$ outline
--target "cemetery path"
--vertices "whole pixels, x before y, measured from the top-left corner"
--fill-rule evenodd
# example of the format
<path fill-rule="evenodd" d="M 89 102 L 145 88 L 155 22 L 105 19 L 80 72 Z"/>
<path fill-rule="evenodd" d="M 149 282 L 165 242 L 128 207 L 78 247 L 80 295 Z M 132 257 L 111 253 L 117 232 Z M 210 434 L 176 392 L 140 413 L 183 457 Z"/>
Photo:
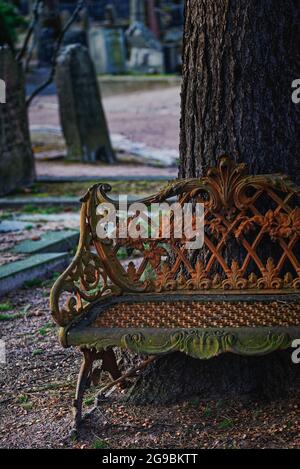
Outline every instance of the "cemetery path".
<path fill-rule="evenodd" d="M 110 131 L 113 134 L 121 134 L 133 142 L 143 143 L 148 146 L 159 149 L 167 149 L 178 150 L 179 144 L 180 95 L 180 89 L 177 85 L 173 87 L 148 91 L 142 91 L 131 93 L 105 97 L 103 99 L 103 103 L 107 118 Z M 40 125 L 41 123 L 46 126 L 59 126 L 59 119 L 57 95 L 49 95 L 47 96 L 40 96 L 35 99 L 30 107 L 29 116 L 31 126 Z"/>
<path fill-rule="evenodd" d="M 1 337 L 6 341 L 7 365 L 0 365 L 0 447 L 9 448 L 164 448 L 296 448 L 300 448 L 299 427 L 299 405 L 300 389 L 286 399 L 270 403 L 225 400 L 219 401 L 198 398 L 176 405 L 131 407 L 122 400 L 122 392 L 116 389 L 84 423 L 78 442 L 70 441 L 69 434 L 71 415 L 70 410 L 80 358 L 77 349 L 62 349 L 58 343 L 56 329 L 51 321 L 48 305 L 49 288 L 53 280 L 34 287 L 18 290 L 1 299 L 2 311 L 4 303 L 8 311 L 0 315 Z M 137 358 L 133 355 L 127 354 L 122 357 L 124 369 L 136 362 Z M 93 388 L 86 394 L 85 405 L 91 406 L 97 388 Z M 102 384 L 108 383 L 108 377 L 104 376 Z"/>
<path fill-rule="evenodd" d="M 142 165 L 124 165 L 120 164 L 111 166 L 109 165 L 96 165 L 76 163 L 65 163 L 61 161 L 36 161 L 36 170 L 37 176 L 65 177 L 88 177 L 97 178 L 106 177 L 138 176 L 147 179 L 147 177 L 164 176 L 170 177 L 170 179 L 176 178 L 178 176 L 178 172 L 177 168 L 165 168 Z"/>

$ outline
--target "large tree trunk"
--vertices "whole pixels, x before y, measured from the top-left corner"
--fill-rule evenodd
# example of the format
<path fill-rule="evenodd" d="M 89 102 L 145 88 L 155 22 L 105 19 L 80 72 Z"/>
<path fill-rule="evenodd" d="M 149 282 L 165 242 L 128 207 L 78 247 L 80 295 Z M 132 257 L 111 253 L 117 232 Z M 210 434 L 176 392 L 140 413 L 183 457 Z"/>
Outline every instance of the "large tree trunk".
<path fill-rule="evenodd" d="M 196 177 L 202 175 L 204 168 L 216 162 L 217 157 L 225 153 L 237 160 L 248 163 L 253 173 L 276 172 L 288 173 L 300 181 L 299 139 L 300 135 L 300 106 L 292 102 L 292 81 L 299 77 L 300 52 L 298 45 L 300 34 L 300 2 L 293 0 L 280 1 L 276 0 L 259 1 L 255 0 L 187 0 L 184 39 L 182 102 L 180 155 L 180 177 Z"/>
<path fill-rule="evenodd" d="M 300 2 L 292 0 L 281 2 L 277 0 L 186 0 L 184 37 L 180 161 L 179 175 L 183 178 L 202 176 L 207 166 L 214 165 L 221 154 L 227 154 L 237 161 L 247 162 L 252 173 L 285 172 L 300 183 L 299 139 L 300 135 L 300 106 L 292 102 L 292 83 L 299 75 L 300 51 L 298 45 L 300 34 Z M 136 402 L 167 402 L 197 394 L 203 395 L 232 392 L 263 395 L 272 394 L 272 389 L 280 390 L 291 383 L 285 374 L 292 368 L 292 362 L 283 351 L 264 357 L 249 358 L 224 355 L 206 362 L 198 363 L 180 354 L 161 359 L 141 374 L 131 394 L 131 399 Z M 265 386 L 258 385 L 266 375 Z"/>

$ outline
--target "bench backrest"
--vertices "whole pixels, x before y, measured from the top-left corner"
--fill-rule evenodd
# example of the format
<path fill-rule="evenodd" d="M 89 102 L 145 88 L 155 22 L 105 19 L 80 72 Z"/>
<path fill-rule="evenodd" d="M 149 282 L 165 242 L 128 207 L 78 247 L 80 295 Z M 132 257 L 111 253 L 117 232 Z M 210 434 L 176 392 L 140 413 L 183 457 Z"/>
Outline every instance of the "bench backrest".
<path fill-rule="evenodd" d="M 99 239 L 96 232 L 103 219 L 96 210 L 100 203 L 118 204 L 107 195 L 111 187 L 102 183 L 92 187 L 83 199 L 82 230 L 89 233 L 88 237 L 82 237 L 82 242 L 92 243 L 111 282 L 125 292 L 195 290 L 200 293 L 234 291 L 293 292 L 300 291 L 300 189 L 284 175 L 248 175 L 245 164 L 237 164 L 227 157 L 221 157 L 217 167 L 208 169 L 205 177 L 196 179 L 177 180 L 158 193 L 139 201 L 148 206 L 153 203 L 171 203 L 174 197 L 182 206 L 189 202 L 195 207 L 196 202 L 204 204 L 204 247 L 192 251 L 186 246 L 189 241 L 183 235 L 181 239 L 162 237 L 158 238 L 135 239 L 118 237 L 114 240 L 108 239 Z M 122 261 L 120 254 L 126 248 L 137 259 L 128 263 Z M 171 222 L 171 233 L 175 223 L 174 218 Z"/>

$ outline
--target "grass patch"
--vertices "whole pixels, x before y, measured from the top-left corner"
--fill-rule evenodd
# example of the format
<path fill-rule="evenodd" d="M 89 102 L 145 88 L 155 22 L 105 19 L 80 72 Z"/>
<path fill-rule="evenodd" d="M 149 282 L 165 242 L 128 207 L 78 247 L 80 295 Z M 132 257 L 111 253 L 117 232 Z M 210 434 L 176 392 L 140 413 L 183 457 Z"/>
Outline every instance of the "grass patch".
<path fill-rule="evenodd" d="M 50 323 L 46 323 L 44 326 L 39 329 L 38 328 L 38 332 L 41 336 L 45 336 L 54 326 L 54 324 Z"/>
<path fill-rule="evenodd" d="M 107 442 L 103 440 L 97 439 L 92 443 L 92 449 L 105 449 L 109 448 L 109 446 Z"/>
<path fill-rule="evenodd" d="M 45 352 L 41 349 L 35 349 L 34 351 L 33 349 L 32 356 L 36 356 L 41 355 Z"/>
<path fill-rule="evenodd" d="M 22 404 L 27 403 L 29 399 L 27 395 L 20 395 L 19 397 L 18 395 L 17 402 L 17 403 Z"/>
<path fill-rule="evenodd" d="M 12 308 L 12 306 L 10 302 L 3 302 L 5 303 L 0 303 L 0 311 L 4 312 L 7 311 L 11 310 Z"/>
<path fill-rule="evenodd" d="M 43 284 L 43 280 L 36 278 L 35 279 L 29 280 L 24 282 L 24 287 L 27 288 L 41 287 Z"/>
<path fill-rule="evenodd" d="M 233 423 L 232 419 L 228 418 L 223 419 L 220 423 L 219 422 L 218 428 L 222 430 L 225 430 L 233 427 Z"/>
<path fill-rule="evenodd" d="M 29 402 L 27 402 L 19 405 L 25 410 L 31 410 L 33 407 L 33 403 Z"/>
<path fill-rule="evenodd" d="M 66 197 L 76 197 L 78 198 L 84 195 L 89 187 L 94 183 L 100 182 L 97 180 L 92 180 L 90 181 L 82 181 L 50 183 L 37 183 L 32 186 L 30 192 L 22 193 L 22 197 L 38 198 L 55 197 L 63 196 Z M 120 193 L 133 194 L 150 194 L 159 190 L 165 185 L 165 181 L 156 181 L 144 179 L 143 180 L 125 181 L 108 181 L 106 182 L 112 186 L 112 193 L 116 195 Z M 64 211 L 59 207 L 38 207 L 34 204 L 28 204 L 23 207 L 22 212 L 30 214 L 53 214 Z M 9 197 L 13 197 L 20 194 L 20 192 L 16 192 Z"/>
<path fill-rule="evenodd" d="M 212 409 L 208 406 L 206 406 L 205 410 L 204 408 L 203 416 L 204 418 L 208 418 L 212 416 Z"/>
<path fill-rule="evenodd" d="M 196 397 L 189 400 L 189 406 L 193 408 L 198 408 L 200 404 L 200 398 Z"/>
<path fill-rule="evenodd" d="M 0 321 L 9 321 L 17 319 L 24 317 L 24 313 L 13 313 L 15 314 L 0 313 Z"/>
<path fill-rule="evenodd" d="M 95 398 L 93 397 L 89 397 L 91 398 L 87 398 L 84 400 L 84 404 L 87 406 L 89 406 L 93 404 L 95 400 Z"/>

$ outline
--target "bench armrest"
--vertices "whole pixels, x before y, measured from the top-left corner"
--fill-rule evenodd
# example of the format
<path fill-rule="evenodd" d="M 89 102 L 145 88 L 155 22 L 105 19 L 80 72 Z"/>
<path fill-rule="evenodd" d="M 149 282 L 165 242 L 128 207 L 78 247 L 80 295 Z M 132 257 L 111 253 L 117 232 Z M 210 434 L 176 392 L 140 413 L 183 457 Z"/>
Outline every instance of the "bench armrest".
<path fill-rule="evenodd" d="M 51 289 L 50 300 L 50 307 L 52 316 L 55 322 L 60 326 L 64 327 L 68 325 L 72 322 L 79 316 L 87 311 L 95 302 L 113 295 L 117 295 L 121 293 L 121 289 L 116 285 L 112 284 L 106 273 L 101 260 L 97 254 L 93 252 L 92 235 L 87 217 L 88 204 L 84 197 L 80 215 L 80 239 L 76 254 L 68 268 L 63 273 L 56 281 Z"/>

